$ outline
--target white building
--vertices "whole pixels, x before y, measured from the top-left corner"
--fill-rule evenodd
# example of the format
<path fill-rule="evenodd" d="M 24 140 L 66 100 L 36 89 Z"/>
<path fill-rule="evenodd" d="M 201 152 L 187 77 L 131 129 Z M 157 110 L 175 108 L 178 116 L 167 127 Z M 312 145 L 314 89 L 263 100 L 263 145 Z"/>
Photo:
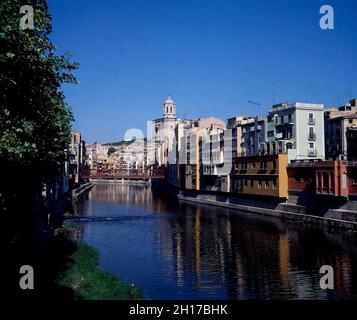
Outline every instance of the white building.
<path fill-rule="evenodd" d="M 152 137 L 148 137 L 155 147 L 155 164 L 159 166 L 166 165 L 169 161 L 169 157 L 175 158 L 175 149 L 172 147 L 176 144 L 174 143 L 175 133 L 175 128 L 177 123 L 176 114 L 176 105 L 171 96 L 169 96 L 166 100 L 163 105 L 163 117 L 152 121 L 151 136 Z"/>
<path fill-rule="evenodd" d="M 70 162 L 70 171 L 74 183 L 79 183 L 82 172 L 82 170 L 86 160 L 86 145 L 84 141 L 82 139 L 80 132 L 71 132 L 71 139 L 69 147 L 69 152 L 68 154 Z"/>
<path fill-rule="evenodd" d="M 288 153 L 289 162 L 304 160 L 325 160 L 324 123 L 324 104 L 298 103 L 291 104 L 280 104 L 274 105 L 268 115 L 267 122 L 267 139 L 266 150 L 268 154 L 281 153 Z"/>

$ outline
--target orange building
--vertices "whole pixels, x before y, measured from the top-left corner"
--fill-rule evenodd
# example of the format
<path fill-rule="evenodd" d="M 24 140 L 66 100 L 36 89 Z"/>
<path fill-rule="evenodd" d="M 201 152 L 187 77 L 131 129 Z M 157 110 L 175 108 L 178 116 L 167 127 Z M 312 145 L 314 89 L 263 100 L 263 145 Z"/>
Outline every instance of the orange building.
<path fill-rule="evenodd" d="M 250 195 L 258 195 L 281 198 L 287 198 L 288 194 L 288 181 L 287 172 L 288 158 L 287 154 L 277 154 L 273 155 L 268 155 L 244 157 L 238 157 L 234 159 L 232 179 L 232 192 Z"/>
<path fill-rule="evenodd" d="M 309 163 L 303 162 L 298 162 L 289 164 L 288 169 L 288 178 L 289 194 L 306 193 L 310 193 L 320 195 L 339 197 L 343 197 L 351 199 L 357 196 L 357 162 L 350 162 L 343 160 L 336 160 L 334 161 L 321 161 Z"/>

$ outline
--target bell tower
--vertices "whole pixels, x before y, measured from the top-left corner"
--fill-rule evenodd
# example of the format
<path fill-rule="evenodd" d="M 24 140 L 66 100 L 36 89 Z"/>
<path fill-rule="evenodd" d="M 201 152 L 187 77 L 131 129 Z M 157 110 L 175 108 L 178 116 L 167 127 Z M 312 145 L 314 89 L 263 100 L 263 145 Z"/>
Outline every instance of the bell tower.
<path fill-rule="evenodd" d="M 168 96 L 168 97 L 164 103 L 163 106 L 163 118 L 168 119 L 176 119 L 176 105 L 171 96 Z"/>

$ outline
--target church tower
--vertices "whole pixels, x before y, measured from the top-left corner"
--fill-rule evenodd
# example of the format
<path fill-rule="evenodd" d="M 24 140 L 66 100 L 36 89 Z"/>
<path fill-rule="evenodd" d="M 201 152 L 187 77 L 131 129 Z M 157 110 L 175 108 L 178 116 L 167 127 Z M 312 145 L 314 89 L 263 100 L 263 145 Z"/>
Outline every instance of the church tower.
<path fill-rule="evenodd" d="M 171 96 L 168 96 L 168 97 L 164 103 L 163 106 L 163 118 L 168 119 L 176 119 L 176 105 Z"/>

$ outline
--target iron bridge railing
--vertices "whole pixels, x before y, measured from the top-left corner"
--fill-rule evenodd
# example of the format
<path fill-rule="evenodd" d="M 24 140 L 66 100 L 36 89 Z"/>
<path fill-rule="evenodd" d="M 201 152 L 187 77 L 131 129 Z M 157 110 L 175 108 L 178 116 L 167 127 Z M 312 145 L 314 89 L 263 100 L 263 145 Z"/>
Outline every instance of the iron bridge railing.
<path fill-rule="evenodd" d="M 91 169 L 87 177 L 93 179 L 151 179 L 165 179 L 165 168 L 161 167 L 156 167 L 154 168 L 148 168 L 143 170 L 141 169 L 130 169 L 132 170 L 124 169 Z"/>

